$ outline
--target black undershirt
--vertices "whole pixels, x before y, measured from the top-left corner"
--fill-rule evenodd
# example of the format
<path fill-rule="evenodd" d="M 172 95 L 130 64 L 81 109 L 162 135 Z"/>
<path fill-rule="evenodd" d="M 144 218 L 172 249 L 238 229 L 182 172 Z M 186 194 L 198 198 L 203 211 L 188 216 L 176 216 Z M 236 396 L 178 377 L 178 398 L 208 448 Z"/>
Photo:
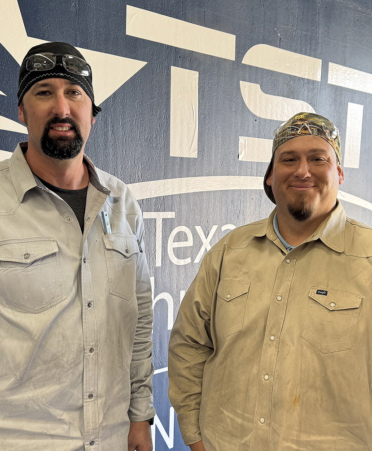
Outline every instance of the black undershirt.
<path fill-rule="evenodd" d="M 82 189 L 72 190 L 63 189 L 50 184 L 38 177 L 41 182 L 49 189 L 54 192 L 66 202 L 74 212 L 79 223 L 82 233 L 84 232 L 84 219 L 85 215 L 86 201 L 88 186 Z"/>

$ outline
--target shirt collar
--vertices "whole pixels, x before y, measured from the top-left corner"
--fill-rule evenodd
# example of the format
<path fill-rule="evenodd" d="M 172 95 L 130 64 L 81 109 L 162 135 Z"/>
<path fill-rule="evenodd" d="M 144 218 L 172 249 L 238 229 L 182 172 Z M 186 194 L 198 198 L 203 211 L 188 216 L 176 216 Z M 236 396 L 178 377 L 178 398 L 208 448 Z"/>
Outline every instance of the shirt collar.
<path fill-rule="evenodd" d="M 40 187 L 40 184 L 37 178 L 35 178 L 25 158 L 22 148 L 27 148 L 27 143 L 19 143 L 10 159 L 9 167 L 12 180 L 19 202 L 22 202 L 25 194 L 30 190 L 38 186 Z M 88 169 L 90 182 L 96 189 L 106 195 L 109 195 L 113 197 L 120 197 L 120 193 L 111 187 L 111 190 L 104 185 L 92 161 L 84 154 L 84 160 Z"/>
<path fill-rule="evenodd" d="M 286 248 L 287 252 L 289 252 L 295 248 L 297 246 L 293 246 L 286 242 L 284 238 L 281 235 L 279 229 L 277 217 L 277 214 L 276 211 L 273 220 L 273 227 L 275 232 L 277 236 L 284 246 Z"/>
<path fill-rule="evenodd" d="M 321 223 L 315 231 L 305 242 L 310 242 L 319 239 L 328 247 L 339 253 L 344 252 L 345 248 L 345 237 L 346 215 L 341 203 L 337 200 L 336 202 L 336 206 L 329 216 Z M 262 237 L 266 235 L 272 242 L 279 238 L 274 229 L 274 218 L 276 214 L 276 207 L 267 219 L 257 222 L 250 230 L 250 234 L 257 237 Z M 284 241 L 280 240 L 286 248 L 286 244 Z"/>
<path fill-rule="evenodd" d="M 341 204 L 337 199 L 336 206 L 332 212 L 323 222 L 316 230 L 313 235 L 306 240 L 307 242 L 319 239 L 326 245 L 330 248 L 340 253 L 345 251 L 345 234 L 346 218 L 346 214 Z"/>

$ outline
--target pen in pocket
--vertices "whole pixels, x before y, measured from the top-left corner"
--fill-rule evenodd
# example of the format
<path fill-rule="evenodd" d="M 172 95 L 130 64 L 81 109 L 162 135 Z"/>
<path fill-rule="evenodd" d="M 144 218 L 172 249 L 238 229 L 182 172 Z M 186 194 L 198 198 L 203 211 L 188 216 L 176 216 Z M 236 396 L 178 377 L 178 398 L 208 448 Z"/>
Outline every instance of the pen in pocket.
<path fill-rule="evenodd" d="M 111 227 L 109 219 L 107 212 L 102 211 L 101 213 L 102 227 L 103 225 L 104 235 L 111 234 Z"/>

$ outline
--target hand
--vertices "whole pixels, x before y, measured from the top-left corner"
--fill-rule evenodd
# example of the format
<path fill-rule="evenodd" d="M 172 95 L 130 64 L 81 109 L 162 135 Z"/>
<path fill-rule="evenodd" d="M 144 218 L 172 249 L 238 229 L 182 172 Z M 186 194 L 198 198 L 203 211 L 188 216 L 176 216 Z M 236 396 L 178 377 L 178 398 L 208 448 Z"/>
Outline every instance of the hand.
<path fill-rule="evenodd" d="M 141 422 L 130 422 L 130 428 L 128 436 L 128 451 L 153 451 L 151 433 L 151 429 L 150 425 L 148 421 Z"/>
<path fill-rule="evenodd" d="M 194 444 L 190 445 L 190 450 L 193 451 L 205 451 L 205 449 L 202 441 L 200 441 Z"/>

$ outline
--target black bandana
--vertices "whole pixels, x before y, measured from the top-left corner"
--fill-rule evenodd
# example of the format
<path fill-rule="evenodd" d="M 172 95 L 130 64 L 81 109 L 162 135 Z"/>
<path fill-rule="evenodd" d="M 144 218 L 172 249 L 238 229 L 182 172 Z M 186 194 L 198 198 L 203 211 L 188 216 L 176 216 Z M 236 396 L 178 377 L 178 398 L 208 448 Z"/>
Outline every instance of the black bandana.
<path fill-rule="evenodd" d="M 42 53 L 67 54 L 79 57 L 85 60 L 82 54 L 74 47 L 68 43 L 58 42 L 51 42 L 39 45 L 38 45 L 31 48 L 26 55 L 22 63 L 19 76 L 18 105 L 20 105 L 24 95 L 34 84 L 43 79 L 50 78 L 62 78 L 73 82 L 81 86 L 91 100 L 93 105 L 93 116 L 96 116 L 102 109 L 94 104 L 94 95 L 92 81 L 92 75 L 88 76 L 79 75 L 68 72 L 61 64 L 57 64 L 53 69 L 46 71 L 39 72 L 37 71 L 29 72 L 26 68 L 26 59 L 32 55 Z"/>

